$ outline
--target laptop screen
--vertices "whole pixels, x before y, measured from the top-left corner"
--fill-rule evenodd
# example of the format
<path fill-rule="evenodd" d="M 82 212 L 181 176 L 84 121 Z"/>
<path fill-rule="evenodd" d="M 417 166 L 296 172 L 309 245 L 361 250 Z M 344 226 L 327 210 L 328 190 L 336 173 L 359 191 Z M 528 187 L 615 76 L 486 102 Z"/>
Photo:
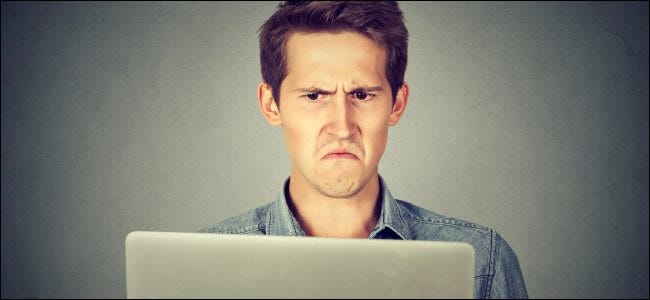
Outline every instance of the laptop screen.
<path fill-rule="evenodd" d="M 128 298 L 469 298 L 473 297 L 474 250 L 469 244 L 453 242 L 412 241 L 273 236 L 231 235 L 205 233 L 137 232 L 129 233 L 126 239 L 126 274 Z"/>

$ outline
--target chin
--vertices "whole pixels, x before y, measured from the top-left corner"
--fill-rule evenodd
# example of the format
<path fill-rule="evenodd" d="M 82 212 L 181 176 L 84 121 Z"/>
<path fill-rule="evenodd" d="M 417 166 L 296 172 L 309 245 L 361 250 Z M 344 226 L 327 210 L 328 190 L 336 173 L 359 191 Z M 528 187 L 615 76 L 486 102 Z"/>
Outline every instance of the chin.
<path fill-rule="evenodd" d="M 337 176 L 337 177 L 320 181 L 318 188 L 319 192 L 329 197 L 338 198 L 345 198 L 354 196 L 360 192 L 363 188 L 360 183 L 360 179 L 356 176 L 352 177 L 341 177 Z"/>

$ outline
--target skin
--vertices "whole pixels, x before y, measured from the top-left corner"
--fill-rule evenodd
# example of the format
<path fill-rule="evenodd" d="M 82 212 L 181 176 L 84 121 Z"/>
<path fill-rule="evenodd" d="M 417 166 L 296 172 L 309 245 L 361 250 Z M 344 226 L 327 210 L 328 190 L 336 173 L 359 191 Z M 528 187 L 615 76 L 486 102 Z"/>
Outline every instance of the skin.
<path fill-rule="evenodd" d="M 378 201 L 379 185 L 377 167 L 386 146 L 389 126 L 397 125 L 408 103 L 409 87 L 405 82 L 399 89 L 393 105 L 390 85 L 385 74 L 386 50 L 361 34 L 350 32 L 334 33 L 293 33 L 287 43 L 288 72 L 280 87 L 280 108 L 274 101 L 270 85 L 262 81 L 258 88 L 259 109 L 271 125 L 282 126 L 291 160 L 289 191 L 291 200 L 290 206 L 307 235 L 329 237 L 367 237 L 377 223 L 380 209 Z"/>

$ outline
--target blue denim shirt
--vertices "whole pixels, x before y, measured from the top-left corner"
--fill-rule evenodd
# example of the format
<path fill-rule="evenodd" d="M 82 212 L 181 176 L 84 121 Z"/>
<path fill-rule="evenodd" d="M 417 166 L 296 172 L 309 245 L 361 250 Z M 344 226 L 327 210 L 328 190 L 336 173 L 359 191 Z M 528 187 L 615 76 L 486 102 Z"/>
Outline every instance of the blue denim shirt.
<path fill-rule="evenodd" d="M 394 239 L 444 241 L 457 241 L 469 243 L 475 248 L 475 257 L 474 298 L 527 298 L 527 292 L 516 254 L 504 239 L 492 229 L 466 221 L 446 217 L 401 200 L 394 199 L 382 178 L 379 176 L 382 198 L 382 205 L 379 219 L 374 229 L 369 235 L 369 239 Z M 305 233 L 289 209 L 285 192 L 288 188 L 288 179 L 283 190 L 277 197 L 276 201 L 218 223 L 200 231 L 208 233 L 304 236 Z"/>

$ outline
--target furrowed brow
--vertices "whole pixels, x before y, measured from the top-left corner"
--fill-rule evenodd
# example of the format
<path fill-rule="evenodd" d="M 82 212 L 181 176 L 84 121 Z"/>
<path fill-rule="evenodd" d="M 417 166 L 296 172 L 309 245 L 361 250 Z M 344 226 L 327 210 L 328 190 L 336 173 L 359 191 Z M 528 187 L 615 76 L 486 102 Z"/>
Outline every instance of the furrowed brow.
<path fill-rule="evenodd" d="M 379 86 L 375 86 L 377 87 L 359 87 L 355 88 L 349 92 L 346 92 L 349 94 L 359 92 L 368 92 L 383 91 L 383 88 Z"/>
<path fill-rule="evenodd" d="M 309 93 L 314 93 L 327 95 L 331 95 L 335 93 L 334 91 L 329 91 L 318 88 L 299 88 L 297 89 L 291 90 L 292 92 Z"/>

